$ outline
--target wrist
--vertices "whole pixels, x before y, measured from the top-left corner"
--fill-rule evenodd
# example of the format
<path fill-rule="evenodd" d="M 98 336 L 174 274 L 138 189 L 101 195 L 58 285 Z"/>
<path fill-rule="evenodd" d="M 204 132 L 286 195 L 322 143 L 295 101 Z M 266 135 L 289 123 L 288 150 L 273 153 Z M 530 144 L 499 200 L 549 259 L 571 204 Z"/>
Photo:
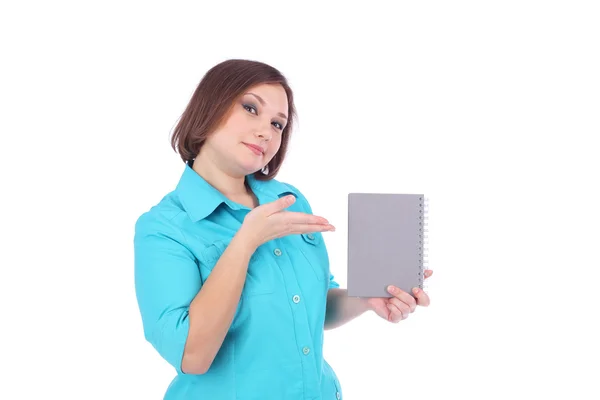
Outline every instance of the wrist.
<path fill-rule="evenodd" d="M 346 291 L 346 296 L 348 299 L 350 303 L 352 308 L 356 310 L 360 313 L 364 313 L 365 312 L 370 311 L 373 309 L 367 298 L 361 297 L 348 296 L 347 293 L 347 289 Z"/>
<path fill-rule="evenodd" d="M 359 307 L 360 307 L 362 312 L 364 313 L 365 312 L 372 311 L 373 309 L 373 308 L 368 300 L 368 298 L 364 298 L 361 297 L 357 298 L 359 302 Z"/>
<path fill-rule="evenodd" d="M 251 256 L 257 250 L 258 246 L 253 235 L 245 229 L 244 229 L 243 225 L 237 232 L 232 240 L 235 240 L 241 248 Z"/>

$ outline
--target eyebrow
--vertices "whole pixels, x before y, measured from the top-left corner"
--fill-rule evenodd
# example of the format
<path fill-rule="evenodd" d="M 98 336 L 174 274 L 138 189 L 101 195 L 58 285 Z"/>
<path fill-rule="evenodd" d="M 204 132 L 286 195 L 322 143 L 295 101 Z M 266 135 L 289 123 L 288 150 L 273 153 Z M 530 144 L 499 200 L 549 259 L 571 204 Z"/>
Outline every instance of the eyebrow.
<path fill-rule="evenodd" d="M 265 104 L 265 102 L 260 96 L 250 92 L 249 92 L 246 94 L 252 95 L 257 98 L 260 103 L 264 106 Z M 280 112 L 276 114 L 277 115 L 287 120 L 288 119 L 286 115 Z"/>

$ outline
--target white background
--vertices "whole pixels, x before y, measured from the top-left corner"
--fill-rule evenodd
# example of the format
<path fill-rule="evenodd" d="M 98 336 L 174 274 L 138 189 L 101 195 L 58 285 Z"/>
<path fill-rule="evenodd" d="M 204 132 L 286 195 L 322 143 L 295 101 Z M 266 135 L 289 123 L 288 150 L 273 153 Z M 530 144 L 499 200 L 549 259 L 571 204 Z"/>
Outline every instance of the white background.
<path fill-rule="evenodd" d="M 354 191 L 425 193 L 430 201 L 430 265 L 435 271 L 427 286 L 433 303 L 394 325 L 370 313 L 326 334 L 325 356 L 341 379 L 345 399 L 462 399 L 599 398 L 599 230 L 600 39 L 599 10 L 596 1 L 471 1 L 356 2 L 339 5 L 276 2 L 202 3 L 162 2 L 3 2 L 0 10 L 1 78 L 2 248 L 0 252 L 2 312 L 0 397 L 4 399 L 121 399 L 160 399 L 175 373 L 144 340 L 133 287 L 133 231 L 135 219 L 175 187 L 184 165 L 170 147 L 169 135 L 199 81 L 208 68 L 228 58 L 248 58 L 270 63 L 287 76 L 295 92 L 299 118 L 288 158 L 278 178 L 296 185 L 307 196 L 315 213 L 332 220 L 338 231 L 325 234 L 333 271 L 342 288 L 346 286 L 347 192 Z"/>

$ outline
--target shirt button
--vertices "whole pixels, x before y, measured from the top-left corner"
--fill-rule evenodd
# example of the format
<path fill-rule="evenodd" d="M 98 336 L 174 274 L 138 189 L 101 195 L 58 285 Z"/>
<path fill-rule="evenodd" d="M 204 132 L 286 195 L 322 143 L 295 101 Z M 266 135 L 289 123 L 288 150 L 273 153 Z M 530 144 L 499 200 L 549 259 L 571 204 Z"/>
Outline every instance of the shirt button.
<path fill-rule="evenodd" d="M 280 256 L 282 253 L 280 249 L 278 248 L 277 247 L 274 251 L 274 253 L 276 256 Z"/>
<path fill-rule="evenodd" d="M 336 392 L 336 398 L 339 400 L 341 399 L 341 396 L 340 392 Z"/>
<path fill-rule="evenodd" d="M 300 296 L 296 295 L 294 295 L 293 298 L 294 303 L 299 303 L 300 299 Z"/>
<path fill-rule="evenodd" d="M 303 354 L 308 355 L 310 351 L 311 350 L 307 347 L 304 347 L 303 350 Z"/>
<path fill-rule="evenodd" d="M 308 239 L 313 240 L 314 240 L 314 236 L 311 234 L 309 234 L 307 235 Z"/>

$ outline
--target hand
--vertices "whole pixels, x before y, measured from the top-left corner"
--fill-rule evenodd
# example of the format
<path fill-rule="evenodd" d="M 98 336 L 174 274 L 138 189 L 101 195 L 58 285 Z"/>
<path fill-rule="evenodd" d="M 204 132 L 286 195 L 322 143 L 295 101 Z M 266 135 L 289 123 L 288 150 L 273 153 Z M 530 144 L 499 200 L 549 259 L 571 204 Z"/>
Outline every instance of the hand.
<path fill-rule="evenodd" d="M 416 310 L 416 305 L 427 307 L 430 303 L 429 297 L 421 288 L 413 288 L 416 299 L 410 294 L 395 287 L 390 286 L 396 290 L 390 293 L 395 297 L 387 298 L 378 297 L 365 299 L 368 309 L 373 311 L 379 316 L 390 322 L 395 323 L 405 319 Z M 433 270 L 425 270 L 424 275 L 425 280 L 433 274 Z"/>
<path fill-rule="evenodd" d="M 328 231 L 334 231 L 335 227 L 328 222 L 325 218 L 307 213 L 286 211 L 285 209 L 293 204 L 296 199 L 294 195 L 288 195 L 269 203 L 258 206 L 249 212 L 246 216 L 240 230 L 255 248 L 270 240 L 292 234 L 297 234 Z"/>

